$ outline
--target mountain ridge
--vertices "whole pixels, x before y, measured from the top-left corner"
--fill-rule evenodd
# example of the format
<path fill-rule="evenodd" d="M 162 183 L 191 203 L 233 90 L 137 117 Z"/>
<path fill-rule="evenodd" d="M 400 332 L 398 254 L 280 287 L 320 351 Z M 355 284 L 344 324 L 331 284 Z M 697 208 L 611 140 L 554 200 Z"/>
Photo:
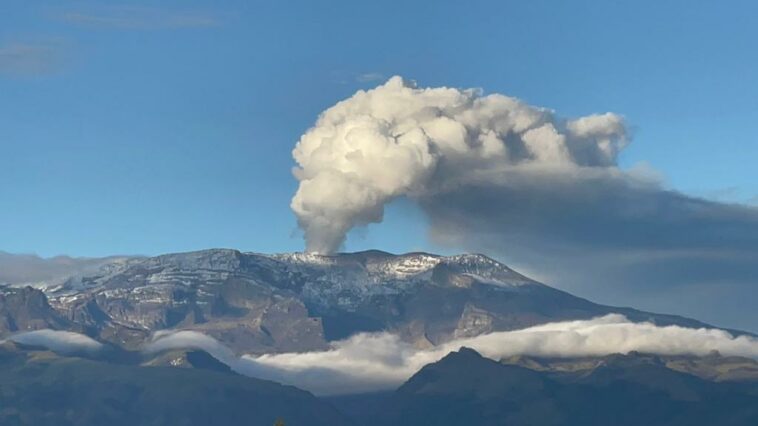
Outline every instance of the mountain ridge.
<path fill-rule="evenodd" d="M 363 412 L 342 409 L 363 425 L 421 424 L 450 425 L 470 424 L 547 425 L 685 425 L 753 425 L 758 419 L 758 381 L 711 381 L 667 367 L 658 356 L 635 353 L 598 357 L 598 364 L 587 373 L 556 374 L 484 358 L 472 349 L 462 348 L 423 368 L 392 393 L 376 396 L 352 397 L 351 406 L 369 407 Z M 348 405 L 335 398 L 336 406 Z"/>
<path fill-rule="evenodd" d="M 75 357 L 63 357 L 50 352 L 19 348 L 6 342 L 0 345 L 0 392 L 2 403 L 0 410 L 0 424 L 67 425 L 71 426 L 157 424 L 204 425 L 212 424 L 270 426 L 279 418 L 285 418 L 288 424 L 331 425 L 351 425 L 349 421 L 333 407 L 306 391 L 294 387 L 220 371 L 218 366 L 203 365 L 186 368 L 176 365 L 158 364 L 151 366 L 144 366 Z"/>
<path fill-rule="evenodd" d="M 621 313 L 633 321 L 651 321 L 660 325 L 674 324 L 691 327 L 707 327 L 705 323 L 678 316 L 649 313 L 628 308 L 600 305 L 532 280 L 495 260 L 479 253 L 444 256 L 421 252 L 394 254 L 377 250 L 327 255 L 308 253 L 247 253 L 232 249 L 208 249 L 189 252 L 123 259 L 103 265 L 96 273 L 76 274 L 54 285 L 39 288 L 49 303 L 48 316 L 64 318 L 61 325 L 51 321 L 48 328 L 82 330 L 92 337 L 130 349 L 138 348 L 156 331 L 165 329 L 192 330 L 208 334 L 240 353 L 263 353 L 328 349 L 328 342 L 347 337 L 357 332 L 391 331 L 417 346 L 429 347 L 454 339 L 496 331 L 506 331 L 554 321 L 590 318 L 611 313 Z M 0 304 L 0 317 L 13 319 L 18 316 Z M 0 335 L 25 329 L 7 327 L 0 328 Z M 27 329 L 45 328 L 35 325 Z"/>

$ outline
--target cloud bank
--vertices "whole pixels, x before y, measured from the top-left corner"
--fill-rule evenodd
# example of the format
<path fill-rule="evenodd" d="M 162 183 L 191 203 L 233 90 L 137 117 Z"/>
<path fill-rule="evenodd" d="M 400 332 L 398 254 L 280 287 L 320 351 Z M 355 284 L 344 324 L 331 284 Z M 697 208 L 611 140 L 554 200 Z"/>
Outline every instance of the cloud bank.
<path fill-rule="evenodd" d="M 234 361 L 236 357 L 233 351 L 213 338 L 199 332 L 186 330 L 178 331 L 163 330 L 154 333 L 151 342 L 146 345 L 143 351 L 147 353 L 155 353 L 168 350 L 183 349 L 201 349 L 212 354 L 221 361 L 229 363 Z"/>
<path fill-rule="evenodd" d="M 396 76 L 377 88 L 360 92 L 322 112 L 316 124 L 301 137 L 293 152 L 299 186 L 290 204 L 305 235 L 307 250 L 322 253 L 337 251 L 352 228 L 382 221 L 385 205 L 402 196 L 416 205 L 428 216 L 430 241 L 442 246 L 487 253 L 554 285 L 606 302 L 687 315 L 728 326 L 758 329 L 755 263 L 758 258 L 758 207 L 720 203 L 689 196 L 664 187 L 658 174 L 649 167 L 619 168 L 616 158 L 631 139 L 623 118 L 611 112 L 570 119 L 500 94 L 483 95 L 480 91 L 449 88 L 421 88 Z"/>
<path fill-rule="evenodd" d="M 118 256 L 99 258 L 74 258 L 66 256 L 58 256 L 50 258 L 45 258 L 32 254 L 13 254 L 0 251 L 0 285 L 7 284 L 18 286 L 29 285 L 36 287 L 59 284 L 70 278 L 95 273 L 110 263 L 123 262 L 129 258 Z"/>
<path fill-rule="evenodd" d="M 267 354 L 259 356 L 245 355 L 237 359 L 231 356 L 231 351 L 213 339 L 195 332 L 166 333 L 157 338 L 147 349 L 154 352 L 158 348 L 195 348 L 205 350 L 241 374 L 293 385 L 322 395 L 355 393 L 391 389 L 401 384 L 426 364 L 434 362 L 464 346 L 475 349 L 484 356 L 495 360 L 514 355 L 561 357 L 596 356 L 634 351 L 669 355 L 682 354 L 705 355 L 718 350 L 721 354 L 758 358 L 758 339 L 748 336 L 735 337 L 724 331 L 713 329 L 696 329 L 673 326 L 660 327 L 649 323 L 633 323 L 620 315 L 613 314 L 589 320 L 551 323 L 515 331 L 493 333 L 465 339 L 459 339 L 431 349 L 418 349 L 389 333 L 359 334 L 342 341 L 334 342 L 330 350 L 320 352 Z"/>
<path fill-rule="evenodd" d="M 347 394 L 393 389 L 401 384 L 425 365 L 437 361 L 452 351 L 456 351 L 465 346 L 476 350 L 484 356 L 496 360 L 515 355 L 561 357 L 600 356 L 615 353 L 639 352 L 672 355 L 706 355 L 716 350 L 726 356 L 742 356 L 758 359 L 758 338 L 745 335 L 735 337 L 725 331 L 714 329 L 697 329 L 674 326 L 659 327 L 651 323 L 633 323 L 621 315 L 613 314 L 593 319 L 552 323 L 509 332 L 497 332 L 449 342 L 430 349 L 419 349 L 389 333 L 361 333 L 341 341 L 334 342 L 328 351 L 236 356 L 233 351 L 213 338 L 196 331 L 158 331 L 142 350 L 149 354 L 176 349 L 198 349 L 206 351 L 241 374 L 291 385 L 322 395 Z M 68 331 L 38 330 L 11 335 L 7 340 L 24 344 L 44 347 L 61 354 L 92 353 L 103 349 L 102 344 L 84 335 Z"/>
<path fill-rule="evenodd" d="M 46 329 L 20 333 L 9 337 L 7 340 L 18 343 L 27 345 L 44 347 L 56 353 L 67 354 L 86 352 L 94 352 L 102 349 L 103 345 L 95 340 L 87 336 L 78 333 L 66 331 L 59 331 Z"/>

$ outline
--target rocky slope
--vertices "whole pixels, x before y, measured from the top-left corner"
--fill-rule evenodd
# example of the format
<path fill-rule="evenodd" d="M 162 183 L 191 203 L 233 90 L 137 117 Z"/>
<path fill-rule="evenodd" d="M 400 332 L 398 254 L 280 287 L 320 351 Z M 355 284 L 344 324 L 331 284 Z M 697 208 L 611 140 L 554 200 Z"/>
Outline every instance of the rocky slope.
<path fill-rule="evenodd" d="M 324 349 L 329 341 L 346 337 L 356 332 L 385 330 L 395 332 L 418 346 L 434 345 L 454 338 L 472 336 L 493 331 L 510 330 L 552 321 L 588 318 L 613 312 L 621 313 L 636 321 L 702 326 L 699 322 L 679 317 L 646 313 L 630 309 L 602 306 L 538 283 L 485 256 L 472 254 L 446 257 L 423 253 L 396 255 L 375 251 L 324 256 L 301 253 L 267 255 L 223 249 L 217 249 L 145 258 L 120 259 L 102 266 L 95 273 L 79 274 L 52 285 L 40 285 L 48 301 L 31 311 L 45 311 L 44 320 L 26 324 L 28 315 L 19 307 L 32 305 L 1 302 L 21 290 L 39 298 L 43 295 L 31 289 L 0 288 L 0 335 L 28 328 L 79 329 L 98 339 L 131 349 L 139 347 L 158 329 L 194 329 L 214 337 L 238 352 L 256 353 Z"/>
<path fill-rule="evenodd" d="M 20 288 L 0 288 L 0 334 L 43 329 L 73 329 L 78 327 L 63 317 L 61 313 L 51 307 L 46 296 L 42 291 L 29 287 Z"/>

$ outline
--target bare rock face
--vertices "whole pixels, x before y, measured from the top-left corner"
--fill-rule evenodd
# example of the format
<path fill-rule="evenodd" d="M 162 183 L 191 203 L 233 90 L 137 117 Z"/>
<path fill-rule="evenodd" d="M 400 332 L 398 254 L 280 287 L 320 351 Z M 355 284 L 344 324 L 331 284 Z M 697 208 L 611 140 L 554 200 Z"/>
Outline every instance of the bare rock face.
<path fill-rule="evenodd" d="M 471 304 L 467 304 L 458 322 L 454 335 L 455 338 L 466 338 L 488 333 L 493 331 L 493 317 L 488 311 L 477 308 Z"/>
<path fill-rule="evenodd" d="M 51 304 L 66 320 L 85 328 L 101 339 L 131 349 L 139 348 L 154 331 L 166 329 L 196 330 L 211 336 L 237 351 L 257 353 L 326 349 L 329 341 L 345 337 L 357 332 L 385 330 L 397 331 L 418 344 L 429 345 L 454 337 L 458 328 L 468 329 L 467 335 L 486 330 L 465 319 L 475 307 L 465 307 L 465 297 L 440 309 L 434 298 L 445 297 L 450 292 L 468 294 L 479 284 L 508 293 L 536 283 L 485 256 L 467 255 L 447 258 L 423 253 L 415 253 L 399 256 L 377 251 L 327 256 L 299 253 L 272 255 L 244 253 L 233 250 L 208 250 L 197 252 L 164 255 L 151 258 L 123 259 L 103 267 L 98 273 L 73 277 L 56 286 L 44 287 Z M 444 325 L 431 326 L 429 322 L 444 317 Z"/>
<path fill-rule="evenodd" d="M 43 329 L 69 329 L 75 326 L 65 319 L 54 309 L 50 306 L 46 297 L 42 291 L 28 287 L 16 288 L 0 287 L 0 336 L 19 332 Z"/>
<path fill-rule="evenodd" d="M 49 293 L 51 303 L 71 320 L 98 329 L 100 338 L 124 347 L 137 348 L 154 331 L 165 329 L 197 330 L 213 337 L 239 351 L 258 353 L 323 348 L 327 347 L 319 317 L 310 317 L 304 304 L 283 280 L 272 282 L 269 269 L 234 250 L 211 250 L 202 252 L 161 256 L 129 262 L 118 269 L 99 276 L 88 277 L 84 280 L 66 284 Z"/>
<path fill-rule="evenodd" d="M 455 338 L 476 336 L 483 333 L 516 329 L 552 321 L 588 318 L 613 312 L 625 314 L 631 319 L 692 326 L 702 325 L 696 321 L 598 305 L 536 282 L 485 256 L 472 254 L 446 257 L 423 253 L 396 255 L 374 251 L 326 256 L 304 253 L 266 255 L 225 249 L 216 249 L 146 258 L 119 259 L 104 265 L 94 273 L 73 276 L 53 286 L 39 286 L 44 290 L 5 288 L 5 299 L 0 299 L 0 330 L 7 332 L 38 328 L 80 329 L 92 336 L 128 349 L 139 349 L 158 329 L 195 330 L 211 336 L 240 353 L 262 353 L 319 350 L 328 348 L 330 341 L 344 338 L 358 332 L 391 331 L 419 347 L 435 345 Z"/>

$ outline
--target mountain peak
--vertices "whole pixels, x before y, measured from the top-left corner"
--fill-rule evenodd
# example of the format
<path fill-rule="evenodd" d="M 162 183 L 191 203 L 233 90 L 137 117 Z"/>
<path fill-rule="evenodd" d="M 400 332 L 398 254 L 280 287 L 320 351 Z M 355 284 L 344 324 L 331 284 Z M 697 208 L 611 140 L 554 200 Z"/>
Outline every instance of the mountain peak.
<path fill-rule="evenodd" d="M 445 359 L 459 361 L 478 360 L 484 358 L 480 353 L 473 349 L 468 347 L 463 346 L 457 351 L 452 351 L 442 359 Z"/>

